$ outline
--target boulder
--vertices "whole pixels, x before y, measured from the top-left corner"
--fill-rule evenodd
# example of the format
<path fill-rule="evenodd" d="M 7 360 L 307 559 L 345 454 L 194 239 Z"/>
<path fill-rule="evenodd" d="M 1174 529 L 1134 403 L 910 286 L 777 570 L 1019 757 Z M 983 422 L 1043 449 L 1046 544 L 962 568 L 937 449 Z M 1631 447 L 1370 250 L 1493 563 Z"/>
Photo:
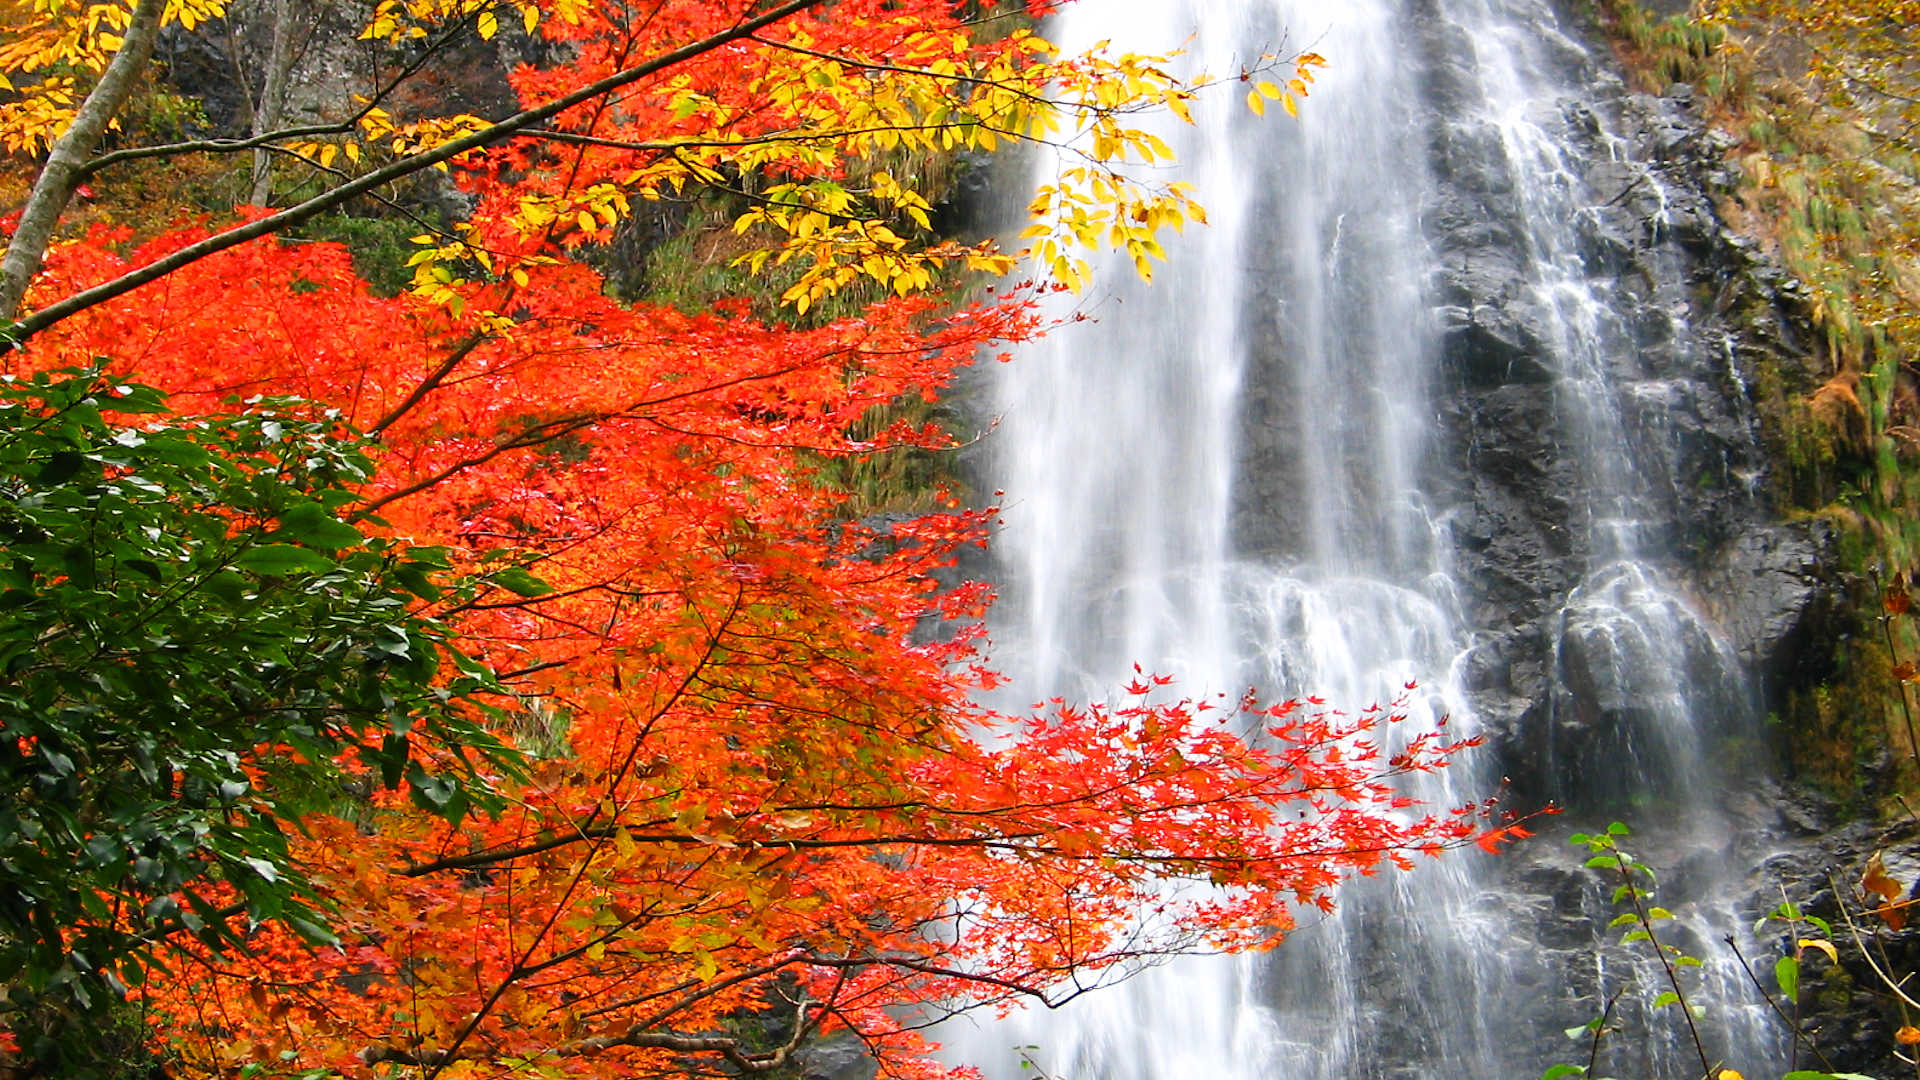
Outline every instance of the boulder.
<path fill-rule="evenodd" d="M 1757 526 L 1742 532 L 1726 547 L 1705 583 L 1705 595 L 1738 656 L 1764 684 L 1770 699 L 1788 690 L 1813 685 L 1833 672 L 1834 644 L 1844 622 L 1845 592 L 1839 579 L 1832 529 L 1821 522 Z"/>

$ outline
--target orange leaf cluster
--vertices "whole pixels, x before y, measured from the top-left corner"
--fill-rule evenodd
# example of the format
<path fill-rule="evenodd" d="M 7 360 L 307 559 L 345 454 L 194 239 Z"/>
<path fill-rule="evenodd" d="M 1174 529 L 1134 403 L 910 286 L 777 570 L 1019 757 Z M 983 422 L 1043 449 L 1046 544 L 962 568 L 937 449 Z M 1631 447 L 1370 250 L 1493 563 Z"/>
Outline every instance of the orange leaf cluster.
<path fill-rule="evenodd" d="M 1047 705 L 1010 717 L 974 704 L 994 678 L 979 652 L 985 586 L 938 584 L 960 547 L 982 540 L 983 514 L 956 510 L 898 523 L 849 520 L 846 495 L 820 476 L 820 459 L 951 443 L 944 432 L 901 425 L 858 440 L 848 434 L 878 405 L 940 393 L 975 356 L 1039 332 L 1029 290 L 959 310 L 916 293 L 813 328 L 615 303 L 571 249 L 606 228 L 623 192 L 649 191 L 646 170 L 714 171 L 700 147 L 660 145 L 702 131 L 764 142 L 755 176 L 838 182 L 850 162 L 780 133 L 865 108 L 890 56 L 924 67 L 989 62 L 1015 44 L 972 42 L 948 5 L 922 0 L 844 0 L 778 30 L 784 49 L 740 41 L 561 115 L 547 137 L 470 152 L 457 165 L 479 202 L 459 241 L 420 261 L 431 281 L 398 299 L 371 295 L 333 245 L 262 242 L 214 254 L 39 332 L 13 362 L 52 368 L 106 357 L 198 412 L 259 393 L 294 394 L 380 442 L 356 521 L 455 551 L 462 573 L 527 565 L 549 589 L 502 585 L 426 604 L 520 695 L 510 737 L 536 758 L 502 815 L 455 826 L 384 794 L 302 820 L 294 854 L 333 909 L 338 946 L 314 947 L 273 922 L 255 928 L 244 951 L 214 952 L 183 939 L 140 988 L 185 1077 L 325 1068 L 351 1075 L 652 1075 L 777 1069 L 810 1036 L 849 1030 L 896 1076 L 935 1075 L 920 1029 L 952 1010 L 1058 996 L 1173 951 L 1271 947 L 1301 908 L 1326 908 L 1341 880 L 1475 840 L 1490 849 L 1524 829 L 1485 830 L 1473 808 L 1428 814 L 1395 791 L 1395 776 L 1439 767 L 1470 742 L 1404 731 L 1391 710 L 1347 716 L 1314 706 L 1178 701 L 1147 675 L 1115 706 Z M 521 94 L 539 100 L 732 24 L 757 6 L 740 0 L 673 0 L 641 9 L 556 3 L 539 24 L 573 59 L 515 76 Z M 107 232 L 52 251 L 32 299 L 41 306 L 193 244 L 192 230 L 129 251 Z M 869 58 L 822 72 L 816 54 Z M 261 784 L 272 783 L 273 747 L 260 748 Z"/>
<path fill-rule="evenodd" d="M 36 338 L 30 359 L 48 365 L 108 353 L 207 407 L 236 395 L 293 391 L 382 436 L 381 476 L 364 503 L 400 535 L 454 546 L 475 569 L 506 552 L 527 558 L 554 591 L 530 598 L 503 590 L 439 608 L 526 697 L 526 730 L 553 740 L 505 815 L 457 827 L 384 798 L 357 821 L 316 816 L 304 823 L 299 855 L 338 913 L 339 948 L 314 948 L 272 924 L 257 929 L 248 956 L 190 951 L 145 988 L 185 1063 L 209 1076 L 262 1060 L 359 1072 L 386 1061 L 435 1073 L 541 1064 L 563 1072 L 674 1072 L 692 1055 L 764 1066 L 786 1051 L 730 1034 L 743 1014 L 775 1010 L 788 1035 L 849 1027 L 904 1073 L 926 1068 L 917 1029 L 932 1012 L 1052 992 L 1057 983 L 1187 948 L 1266 948 L 1291 924 L 1293 905 L 1326 906 L 1339 880 L 1465 841 L 1481 831 L 1473 815 L 1411 816 L 1391 777 L 1439 766 L 1461 746 L 1424 732 L 1385 752 L 1396 716 L 1152 702 L 1162 680 L 1141 680 L 1123 705 L 996 716 L 970 703 L 989 675 L 976 652 L 981 586 L 941 590 L 932 576 L 979 533 L 977 514 L 936 514 L 884 530 L 835 515 L 845 496 L 820 483 L 801 453 L 860 453 L 844 432 L 873 404 L 937 389 L 985 343 L 1030 334 L 1035 320 L 1020 301 L 939 316 L 922 300 L 896 300 L 812 331 L 613 304 L 585 268 L 556 263 L 533 280 L 511 335 L 475 339 L 440 308 L 367 294 L 338 248 L 261 244 L 214 257 Z M 109 276 L 155 252 L 113 253 L 105 237 L 60 251 L 47 287 Z M 938 432 L 899 431 L 886 440 L 938 443 Z"/>

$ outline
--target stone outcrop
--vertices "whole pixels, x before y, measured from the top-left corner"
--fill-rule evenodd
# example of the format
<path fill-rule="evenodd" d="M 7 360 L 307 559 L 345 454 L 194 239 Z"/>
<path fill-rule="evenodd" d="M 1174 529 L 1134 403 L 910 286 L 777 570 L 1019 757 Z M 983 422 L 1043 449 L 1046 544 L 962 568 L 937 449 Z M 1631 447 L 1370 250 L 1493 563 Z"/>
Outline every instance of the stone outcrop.
<path fill-rule="evenodd" d="M 1661 871 L 1660 896 L 1680 907 L 1679 942 L 1729 980 L 1740 977 L 1723 935 L 1741 937 L 1787 893 L 1832 920 L 1839 916 L 1828 873 L 1852 874 L 1879 847 L 1902 884 L 1920 884 L 1920 825 L 1881 836 L 1814 794 L 1760 779 L 1769 763 L 1757 721 L 1771 705 L 1832 675 L 1833 642 L 1847 624 L 1847 588 L 1830 525 L 1786 520 L 1772 501 L 1751 384 L 1760 364 L 1798 371 L 1811 361 L 1801 299 L 1784 276 L 1720 223 L 1712 199 L 1728 185 L 1724 139 L 1703 124 L 1690 87 L 1637 95 L 1597 63 L 1580 73 L 1587 94 L 1559 102 L 1557 115 L 1533 118 L 1583 149 L 1580 183 L 1594 204 L 1576 224 L 1582 276 L 1600 282 L 1620 334 L 1606 360 L 1634 470 L 1648 495 L 1633 529 L 1644 550 L 1672 553 L 1660 567 L 1698 618 L 1664 643 L 1624 632 L 1617 600 L 1604 604 L 1610 622 L 1582 610 L 1596 551 L 1595 505 L 1581 494 L 1580 445 L 1554 441 L 1556 410 L 1566 407 L 1542 355 L 1553 347 L 1532 291 L 1496 137 L 1439 111 L 1430 119 L 1437 192 L 1423 216 L 1441 264 L 1434 287 L 1447 381 L 1434 392 L 1459 468 L 1435 474 L 1436 487 L 1457 493 L 1452 533 L 1474 623 L 1491 628 L 1466 662 L 1464 684 L 1476 709 L 1506 734 L 1500 751 L 1524 803 L 1561 799 L 1587 829 L 1615 815 L 1637 821 L 1633 850 Z M 1613 912 L 1579 859 L 1549 843 L 1513 852 L 1496 905 L 1521 922 L 1565 978 L 1531 1011 L 1546 1034 L 1599 1014 L 1633 955 L 1595 938 Z M 1810 958 L 1804 1022 L 1837 1069 L 1893 1076 L 1890 1002 L 1857 949 L 1844 940 L 1841 970 Z M 1650 647 L 1680 659 L 1684 687 L 1748 687 L 1749 700 L 1692 701 L 1722 717 L 1698 763 L 1679 762 L 1648 721 L 1661 689 L 1632 681 Z M 1675 1025 L 1625 997 L 1613 1006 L 1631 1050 L 1615 1045 L 1611 1068 L 1674 1076 L 1690 1048 L 1641 1034 Z M 1770 1046 L 1785 1054 L 1785 1026 L 1753 1005 L 1703 1023 L 1712 1045 Z M 1703 783 L 1725 786 L 1711 825 L 1679 828 L 1646 793 Z M 1472 81 L 1450 70 L 1466 60 L 1439 35 L 1424 43 L 1437 103 Z M 1905 971 L 1920 969 L 1920 934 L 1869 927 Z M 1775 950 L 1748 958 L 1769 990 Z M 1733 891 L 1735 916 L 1707 931 Z M 1627 761 L 1643 762 L 1644 773 L 1626 782 L 1619 775 Z"/>
<path fill-rule="evenodd" d="M 1575 829 L 1634 821 L 1633 850 L 1661 872 L 1660 898 L 1681 913 L 1673 940 L 1705 960 L 1727 1013 L 1702 1026 L 1719 1042 L 1786 1058 L 1786 1031 L 1752 996 L 1722 936 L 1759 951 L 1750 928 L 1790 890 L 1817 899 L 1827 868 L 1858 860 L 1869 842 L 1817 797 L 1769 782 L 1768 709 L 1831 676 L 1832 640 L 1845 629 L 1848 589 L 1828 524 L 1788 520 L 1776 503 L 1754 384 L 1761 368 L 1799 372 L 1812 361 L 1802 298 L 1779 270 L 1723 225 L 1713 202 L 1733 181 L 1724 160 L 1729 143 L 1705 125 L 1691 87 L 1636 94 L 1615 74 L 1604 43 L 1564 39 L 1545 52 L 1571 91 L 1521 118 L 1553 148 L 1572 148 L 1549 164 L 1582 208 L 1553 247 L 1526 220 L 1514 155 L 1535 152 L 1482 101 L 1474 49 L 1436 0 L 1421 0 L 1406 39 L 1420 74 L 1430 182 L 1419 216 L 1433 268 L 1427 286 L 1438 369 L 1430 389 L 1437 434 L 1420 487 L 1439 521 L 1461 620 L 1476 636 L 1454 672 L 1458 687 L 1492 738 L 1516 805 L 1563 804 Z M 1614 915 L 1607 883 L 1555 837 L 1510 852 L 1474 915 L 1529 943 L 1530 955 L 1502 958 L 1479 982 L 1501 985 L 1496 1029 L 1527 1045 L 1499 1046 L 1504 1076 L 1538 1076 L 1547 1065 L 1584 1056 L 1550 1044 L 1560 1030 L 1599 1015 L 1637 962 L 1604 927 Z M 1646 994 L 1619 997 L 1610 1018 L 1620 1024 L 1607 1075 L 1685 1075 L 1691 1053 Z M 1287 507 L 1300 470 L 1277 435 L 1263 446 L 1256 431 L 1245 468 L 1246 534 L 1260 553 L 1298 550 L 1300 523 L 1259 519 L 1259 505 Z M 1837 1068 L 1885 1069 L 1886 1020 L 1852 960 L 1847 991 L 1817 991 L 1837 1010 L 1812 1023 L 1873 1033 L 1839 1038 Z M 1256 375 L 1249 379 L 1250 416 L 1277 409 L 1287 392 L 1285 313 L 1252 319 Z M 1391 1021 L 1369 1037 L 1368 1061 L 1421 1059 L 1418 1022 L 1397 1033 Z M 1560 323 L 1569 317 L 1598 320 L 1595 356 L 1567 358 Z M 1383 985 L 1395 979 L 1417 942 L 1381 946 L 1377 972 Z M 1624 465 L 1599 465 L 1602 438 L 1625 445 Z M 1571 384 L 1583 378 L 1608 388 L 1603 411 Z M 1580 292 L 1555 294 L 1541 283 L 1559 273 Z M 1771 989 L 1772 952 L 1750 957 Z M 1548 309 L 1594 297 L 1598 313 Z"/>
<path fill-rule="evenodd" d="M 1601 283 L 1615 328 L 1605 361 L 1639 489 L 1632 526 L 1640 551 L 1669 552 L 1662 569 L 1695 599 L 1697 613 L 1771 699 L 1825 676 L 1823 640 L 1838 626 L 1840 586 L 1830 531 L 1813 523 L 1784 524 L 1766 496 L 1766 471 L 1748 387 L 1755 362 L 1802 365 L 1791 339 L 1748 334 L 1754 308 L 1772 315 L 1761 323 L 1793 320 L 1794 299 L 1775 294 L 1776 276 L 1720 224 L 1710 197 L 1725 180 L 1722 141 L 1702 124 L 1688 86 L 1658 97 L 1629 93 L 1615 76 L 1598 67 L 1584 74 L 1589 96 L 1559 102 L 1558 115 L 1531 118 L 1579 148 L 1586 172 L 1577 179 L 1595 202 L 1576 224 L 1582 277 Z M 1595 683 L 1590 635 L 1556 658 L 1548 654 L 1569 595 L 1598 558 L 1594 515 L 1602 510 L 1582 488 L 1584 446 L 1565 440 L 1558 413 L 1567 406 L 1543 357 L 1553 348 L 1543 324 L 1498 161 L 1508 151 L 1487 131 L 1461 130 L 1468 122 L 1435 116 L 1432 156 L 1439 189 L 1423 217 L 1442 264 L 1434 289 L 1449 385 L 1435 388 L 1444 428 L 1456 452 L 1435 457 L 1465 464 L 1435 480 L 1462 500 L 1451 521 L 1473 623 L 1495 629 L 1476 654 L 1475 705 L 1521 729 L 1543 720 L 1550 682 L 1573 680 L 1573 698 L 1591 712 L 1623 688 Z M 1463 55 L 1430 41 L 1437 84 L 1467 81 L 1446 73 Z"/>

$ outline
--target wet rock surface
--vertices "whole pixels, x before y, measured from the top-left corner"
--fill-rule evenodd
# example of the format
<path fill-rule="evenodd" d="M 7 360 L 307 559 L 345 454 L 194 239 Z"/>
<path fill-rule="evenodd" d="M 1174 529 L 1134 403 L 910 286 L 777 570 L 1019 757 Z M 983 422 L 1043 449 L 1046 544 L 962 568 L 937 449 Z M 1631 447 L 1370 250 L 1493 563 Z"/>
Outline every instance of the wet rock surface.
<path fill-rule="evenodd" d="M 1728 786 L 1709 825 L 1683 828 L 1635 783 L 1612 782 L 1626 761 L 1651 762 L 1667 788 L 1690 781 L 1648 723 L 1658 689 L 1632 681 L 1650 647 L 1682 655 L 1692 684 L 1725 684 L 1735 663 L 1757 699 L 1720 736 L 1737 741 L 1767 704 L 1831 676 L 1832 639 L 1841 632 L 1846 592 L 1830 528 L 1817 522 L 1784 523 L 1769 502 L 1748 385 L 1757 362 L 1797 366 L 1807 354 L 1798 298 L 1783 278 L 1720 224 L 1711 196 L 1726 180 L 1722 141 L 1703 127 L 1689 87 L 1654 96 L 1630 93 L 1606 70 L 1586 71 L 1587 95 L 1561 103 L 1558 117 L 1532 117 L 1588 151 L 1577 184 L 1592 205 L 1577 221 L 1579 276 L 1605 296 L 1612 327 L 1606 362 L 1636 476 L 1658 515 L 1631 523 L 1641 549 L 1673 552 L 1661 567 L 1699 616 L 1685 639 L 1655 643 L 1581 609 L 1578 591 L 1591 588 L 1596 516 L 1617 512 L 1582 493 L 1582 446 L 1552 441 L 1553 419 L 1568 399 L 1555 391 L 1551 335 L 1532 330 L 1539 316 L 1502 205 L 1510 190 L 1476 148 L 1488 144 L 1437 118 L 1432 158 L 1440 190 L 1423 215 L 1432 245 L 1444 255 L 1434 290 L 1441 344 L 1455 380 L 1442 390 L 1438 413 L 1460 470 L 1435 469 L 1434 482 L 1458 500 L 1449 516 L 1472 621 L 1488 631 L 1463 664 L 1464 687 L 1493 730 L 1517 800 L 1572 799 L 1574 827 L 1592 829 L 1612 815 L 1637 822 L 1630 849 L 1661 872 L 1658 894 L 1677 906 L 1672 940 L 1706 961 L 1706 983 L 1745 978 L 1727 935 L 1745 941 L 1749 963 L 1769 992 L 1783 926 L 1745 936 L 1786 894 L 1836 925 L 1868 855 L 1881 848 L 1903 886 L 1920 884 L 1920 825 L 1879 832 L 1817 794 L 1747 775 Z M 1607 1011 L 1625 1033 L 1607 1052 L 1610 1075 L 1681 1075 L 1692 1051 L 1669 1016 L 1613 991 L 1640 958 L 1595 931 L 1620 911 L 1607 902 L 1612 886 L 1555 837 L 1510 852 L 1493 905 L 1526 930 L 1548 988 L 1522 1005 L 1541 1039 Z M 1803 1025 L 1835 1069 L 1887 1076 L 1912 1067 L 1892 1058 L 1897 1011 L 1856 944 L 1841 940 L 1842 965 L 1808 958 Z M 1751 1005 L 1702 1022 L 1710 1053 L 1741 1045 L 1786 1045 L 1780 1020 Z M 1866 939 L 1906 972 L 1920 968 L 1920 933 L 1867 919 Z M 1471 82 L 1444 69 L 1466 62 L 1436 34 L 1423 54 L 1447 85 Z M 1515 1075 L 1585 1054 L 1543 1048 L 1515 1056 Z M 1722 770 L 1742 752 L 1728 745 L 1703 770 Z M 1734 917 L 1709 913 L 1732 888 Z"/>
<path fill-rule="evenodd" d="M 1523 939 L 1531 954 L 1501 961 L 1498 1033 L 1532 1032 L 1527 1046 L 1490 1031 L 1485 1052 L 1515 1078 L 1587 1056 L 1559 1033 L 1607 1012 L 1621 1030 L 1601 1075 L 1695 1076 L 1698 1056 L 1650 994 L 1613 996 L 1636 969 L 1644 986 L 1660 982 L 1644 953 L 1619 947 L 1612 888 L 1563 837 L 1617 818 L 1636 823 L 1630 849 L 1660 871 L 1660 902 L 1676 909 L 1670 940 L 1703 959 L 1709 993 L 1738 1004 L 1703 1024 L 1712 1052 L 1755 1046 L 1786 1061 L 1787 1031 L 1759 1001 L 1724 937 L 1739 941 L 1770 992 L 1774 937 L 1751 928 L 1787 894 L 1834 911 L 1829 869 L 1857 864 L 1881 841 L 1817 795 L 1768 781 L 1763 717 L 1771 704 L 1826 679 L 1847 593 L 1830 529 L 1816 522 L 1787 523 L 1769 498 L 1769 471 L 1750 387 L 1760 364 L 1796 369 L 1810 360 L 1802 302 L 1788 280 L 1720 222 L 1713 200 L 1729 181 L 1724 140 L 1706 128 L 1690 87 L 1635 94 L 1613 72 L 1605 44 L 1567 42 L 1547 55 L 1577 90 L 1498 125 L 1470 46 L 1439 3 L 1422 0 L 1406 34 L 1425 98 L 1415 124 L 1426 136 L 1430 178 L 1419 219 L 1430 252 L 1428 344 L 1439 361 L 1430 400 L 1437 433 L 1422 480 L 1474 642 L 1453 672 L 1522 808 L 1560 802 L 1571 824 L 1507 853 L 1478 908 L 1431 915 L 1485 925 L 1489 951 Z M 1809 980 L 1808 1013 L 1837 1069 L 1891 1075 L 1888 997 L 1869 993 L 1857 949 L 1830 985 Z M 1284 514 L 1305 476 L 1277 430 L 1264 443 L 1255 424 L 1243 471 L 1245 535 L 1254 551 L 1283 553 L 1300 543 L 1302 526 Z M 1562 248 L 1547 249 L 1525 222 L 1513 162 L 1531 132 L 1569 153 L 1551 180 L 1578 205 Z M 1285 414 L 1292 333 L 1284 311 L 1254 316 L 1248 415 Z M 1364 1060 L 1424 1060 L 1435 1025 L 1482 1022 L 1448 1015 L 1382 1016 L 1364 1038 Z M 1406 984 L 1402 941 L 1354 957 L 1363 986 Z M 1625 464 L 1604 476 L 1591 421 L 1582 411 L 1607 412 L 1605 435 L 1627 447 Z M 1594 355 L 1570 356 L 1562 323 L 1591 321 Z M 1698 715 L 1705 749 L 1687 749 L 1669 730 L 1681 714 Z M 1602 411 L 1575 385 L 1584 379 L 1608 387 Z M 1920 879 L 1920 828 L 1900 851 Z M 1420 961 L 1470 972 L 1481 962 L 1465 956 Z M 1635 586 L 1619 568 L 1629 556 L 1653 584 Z M 1920 934 L 1892 942 L 1918 963 Z M 1447 947 L 1458 935 L 1436 935 L 1418 947 Z"/>
<path fill-rule="evenodd" d="M 1831 674 L 1832 642 L 1843 630 L 1845 595 L 1837 586 L 1839 572 L 1832 527 L 1818 521 L 1751 528 L 1732 540 L 1706 577 L 1704 595 L 1742 661 L 1764 678 L 1769 696 L 1776 697 L 1791 687 L 1811 685 Z"/>
<path fill-rule="evenodd" d="M 1567 633 L 1562 619 L 1569 595 L 1610 558 L 1610 535 L 1637 552 L 1667 552 L 1658 568 L 1695 602 L 1702 632 L 1715 634 L 1772 698 L 1824 676 L 1817 640 L 1834 626 L 1838 585 L 1831 538 L 1808 526 L 1783 526 L 1764 495 L 1766 473 L 1747 385 L 1756 361 L 1802 363 L 1789 299 L 1774 295 L 1778 278 L 1722 227 L 1711 198 L 1723 176 L 1722 143 L 1705 128 L 1688 86 L 1657 96 L 1632 93 L 1595 58 L 1609 55 L 1601 46 L 1575 59 L 1582 93 L 1532 108 L 1518 120 L 1577 150 L 1559 181 L 1578 193 L 1572 254 L 1537 252 L 1515 218 L 1513 186 L 1501 161 L 1524 148 L 1486 121 L 1461 121 L 1473 54 L 1438 29 L 1413 35 L 1433 87 L 1430 152 L 1435 187 L 1421 217 L 1440 264 L 1430 288 L 1446 383 L 1434 391 L 1444 449 L 1434 454 L 1429 483 L 1445 506 L 1469 623 L 1487 632 L 1468 668 L 1475 705 L 1519 737 L 1510 761 L 1517 772 L 1537 763 L 1547 739 L 1525 730 L 1542 722 L 1606 727 L 1643 692 L 1612 677 L 1627 646 L 1608 634 Z M 1599 299 L 1599 359 L 1629 458 L 1626 497 L 1595 493 L 1594 448 L 1568 436 L 1570 410 L 1593 407 L 1566 388 L 1575 359 L 1561 354 L 1539 258 L 1559 258 L 1552 270 Z M 1550 716 L 1557 684 L 1572 715 Z"/>

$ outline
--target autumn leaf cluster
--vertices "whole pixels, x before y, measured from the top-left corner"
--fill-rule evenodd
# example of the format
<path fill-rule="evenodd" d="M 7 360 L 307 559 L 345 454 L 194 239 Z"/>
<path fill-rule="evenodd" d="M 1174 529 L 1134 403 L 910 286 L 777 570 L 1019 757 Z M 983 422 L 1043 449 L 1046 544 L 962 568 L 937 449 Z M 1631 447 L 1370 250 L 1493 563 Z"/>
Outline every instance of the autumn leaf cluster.
<path fill-rule="evenodd" d="M 941 491 L 939 513 L 863 521 L 822 465 L 897 448 L 951 449 L 946 430 L 870 419 L 890 404 L 937 398 L 966 365 L 1043 331 L 1040 295 L 1082 281 L 1087 246 L 1157 258 L 1159 232 L 1201 216 L 1189 191 L 1129 173 L 1169 156 L 1138 113 L 1186 109 L 1197 88 L 1162 57 L 1064 56 L 1027 30 L 978 25 L 969 3 L 676 0 L 636 6 L 575 0 L 388 0 L 375 8 L 362 37 L 395 50 L 508 33 L 539 34 L 563 60 L 513 73 L 522 110 L 507 117 L 399 115 L 387 108 L 407 66 L 332 122 L 255 138 L 82 152 L 90 184 L 141 155 L 274 153 L 332 186 L 296 206 L 249 209 L 144 243 L 104 227 L 36 251 L 10 371 L 86 370 L 70 395 L 94 411 L 115 386 L 153 386 L 154 411 L 113 417 L 20 464 L 20 475 L 79 498 L 86 528 L 62 548 L 127 597 L 86 599 L 182 615 L 220 573 L 237 574 L 236 604 L 279 621 L 357 597 L 387 619 L 337 649 L 357 695 L 303 705 L 323 739 L 289 739 L 279 697 L 228 694 L 232 725 L 196 708 L 223 753 L 224 794 L 192 805 L 172 876 L 143 873 L 144 839 L 103 850 L 24 961 L 34 993 L 84 981 L 139 1007 L 177 1075 L 640 1075 L 777 1070 L 820 1034 L 850 1031 L 893 1075 L 934 1075 L 923 1028 L 953 1010 L 1064 998 L 1176 951 L 1269 947 L 1349 877 L 1519 832 L 1485 824 L 1481 808 L 1417 808 L 1394 779 L 1443 766 L 1466 742 L 1405 730 L 1398 713 L 1180 696 L 1147 673 L 1109 706 L 1049 702 L 1010 716 L 984 708 L 986 585 L 951 582 L 957 552 L 984 539 L 989 515 Z M 746 269 L 799 268 L 778 321 L 726 302 L 703 314 L 615 301 L 581 253 L 615 235 L 638 204 L 718 192 L 738 201 Z M 889 164 L 898 149 L 986 149 L 1035 142 L 1070 162 L 1037 204 L 1030 240 L 1052 282 L 1013 282 L 969 305 L 945 289 L 960 273 L 1007 274 L 1012 255 L 935 236 L 930 198 Z M 416 238 L 411 288 L 389 298 L 368 290 L 343 249 L 274 235 L 421 168 L 444 168 L 472 203 L 464 220 Z M 84 76 L 120 24 L 47 0 L 10 31 L 15 147 L 65 146 L 60 117 L 83 114 L 47 57 Z M 282 455 L 287 506 L 187 498 L 114 446 L 192 429 L 213 462 Z M 149 491 L 142 514 L 197 513 L 225 523 L 205 575 L 143 572 L 158 559 L 115 545 L 150 528 L 99 501 L 115 485 Z M 144 693 L 180 697 L 194 667 L 116 652 L 119 631 L 88 623 L 89 664 L 144 666 Z M 170 765 L 87 775 L 177 810 L 190 770 Z M 88 582 L 38 568 L 0 594 L 0 614 Z M 0 715 L 22 774 L 61 770 L 18 712 Z M 882 297 L 852 318 L 825 319 L 818 304 L 864 279 Z M 234 819 L 271 828 L 270 857 L 213 842 Z M 80 846 L 122 824 L 100 805 L 70 826 Z M 130 717 L 162 761 L 184 739 Z M 1260 80 L 1253 93 L 1297 107 L 1298 89 Z M 219 12 L 172 5 L 153 16 L 187 23 Z M 38 812 L 31 783 L 9 807 Z M 86 467 L 49 479 L 55 458 Z M 14 662 L 0 689 L 34 672 Z"/>

